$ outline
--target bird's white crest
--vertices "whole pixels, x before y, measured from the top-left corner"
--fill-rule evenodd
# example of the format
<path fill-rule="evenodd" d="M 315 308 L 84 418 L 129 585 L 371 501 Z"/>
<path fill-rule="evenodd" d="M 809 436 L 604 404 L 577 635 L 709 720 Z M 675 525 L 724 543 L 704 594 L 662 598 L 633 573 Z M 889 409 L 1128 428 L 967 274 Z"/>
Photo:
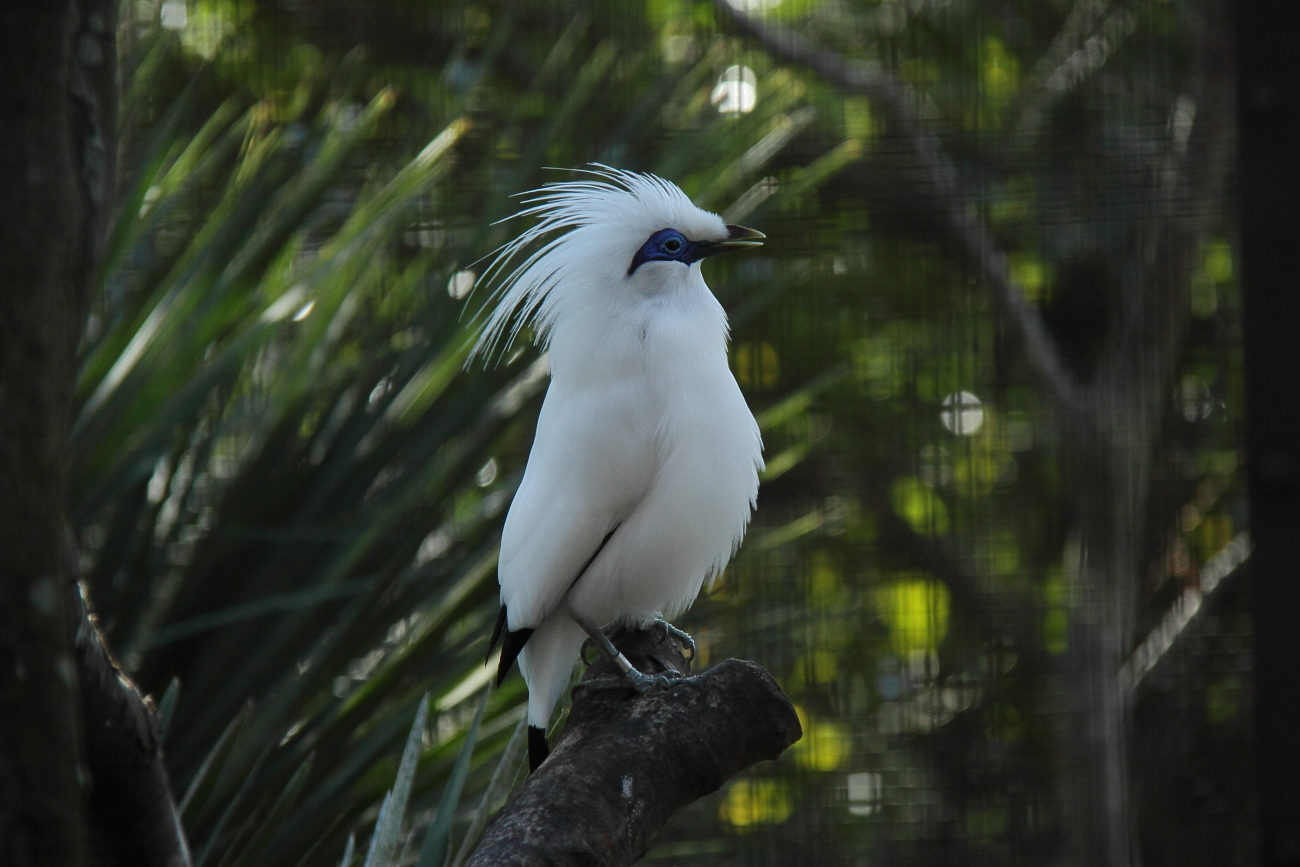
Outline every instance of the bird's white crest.
<path fill-rule="evenodd" d="M 525 326 L 533 325 L 537 344 L 545 346 L 565 297 L 556 287 L 579 287 L 591 273 L 590 250 L 626 249 L 627 259 L 653 231 L 672 226 L 697 237 L 726 237 L 726 228 L 721 218 L 694 205 L 678 186 L 659 177 L 595 164 L 595 169 L 579 170 L 590 178 L 552 183 L 520 195 L 526 207 L 511 218 L 535 218 L 539 221 L 499 249 L 478 285 L 497 284 L 484 306 L 494 305 L 470 354 L 469 363 L 479 358 L 488 363 L 508 350 Z M 542 241 L 542 245 L 511 268 L 522 252 Z"/>

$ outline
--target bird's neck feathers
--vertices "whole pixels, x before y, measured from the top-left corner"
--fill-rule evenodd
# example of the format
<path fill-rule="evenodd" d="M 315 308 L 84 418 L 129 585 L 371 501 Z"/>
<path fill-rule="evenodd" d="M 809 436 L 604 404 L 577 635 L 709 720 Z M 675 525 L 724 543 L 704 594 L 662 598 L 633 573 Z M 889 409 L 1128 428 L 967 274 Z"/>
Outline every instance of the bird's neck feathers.
<path fill-rule="evenodd" d="M 685 280 L 654 295 L 637 297 L 634 303 L 611 303 L 608 291 L 588 293 L 566 300 L 569 305 L 555 320 L 549 332 L 547 343 L 552 377 L 557 380 L 596 380 L 628 378 L 653 369 L 661 378 L 680 368 L 684 376 L 691 371 L 703 372 L 713 368 L 726 369 L 727 321 L 725 312 L 700 277 L 698 265 L 693 267 Z"/>
<path fill-rule="evenodd" d="M 525 325 L 532 325 L 535 341 L 550 351 L 553 376 L 562 376 L 570 360 L 585 367 L 631 363 L 661 336 L 669 343 L 680 343 L 684 331 L 692 332 L 694 352 L 725 356 L 726 317 L 700 276 L 699 264 L 649 262 L 629 274 L 631 259 L 649 235 L 670 225 L 694 237 L 726 237 L 726 228 L 719 217 L 695 207 L 678 187 L 658 177 L 599 167 L 591 179 L 553 184 L 526 195 L 523 216 L 536 218 L 538 222 L 501 248 L 483 278 L 498 285 L 484 307 L 492 307 L 470 358 L 494 359 L 507 350 Z"/>

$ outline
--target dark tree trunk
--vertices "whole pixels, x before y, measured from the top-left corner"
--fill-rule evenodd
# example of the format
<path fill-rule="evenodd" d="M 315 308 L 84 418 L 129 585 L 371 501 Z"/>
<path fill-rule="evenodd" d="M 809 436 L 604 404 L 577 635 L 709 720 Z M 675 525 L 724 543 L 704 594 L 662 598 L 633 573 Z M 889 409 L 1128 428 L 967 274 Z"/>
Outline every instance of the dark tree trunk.
<path fill-rule="evenodd" d="M 113 16 L 101 13 L 93 23 L 85 14 L 87 3 L 11 0 L 0 10 L 0 130 L 0 366 L 0 862 L 17 867 L 57 867 L 84 863 L 83 784 L 75 666 L 71 652 L 64 589 L 64 468 L 77 350 L 110 190 L 112 100 L 90 87 L 89 80 L 113 85 Z"/>
<path fill-rule="evenodd" d="M 793 706 L 772 677 L 755 663 L 729 659 L 698 676 L 646 697 L 625 689 L 575 689 L 573 708 L 550 756 L 495 818 L 469 862 L 470 867 L 630 865 L 645 854 L 653 837 L 675 812 L 723 785 L 730 778 L 758 761 L 773 760 L 803 735 Z M 671 669 L 688 674 L 690 666 L 673 643 L 657 630 L 619 632 L 612 640 L 636 666 L 647 673 Z M 590 668 L 583 681 L 615 677 L 618 669 L 603 657 Z"/>
<path fill-rule="evenodd" d="M 1230 6 L 1222 0 L 1207 0 L 1195 10 L 1200 17 L 1199 65 L 1189 86 L 1198 106 L 1194 127 L 1174 184 L 1151 193 L 1164 213 L 1147 240 L 1148 256 L 1131 284 L 1126 286 L 1095 376 L 1086 388 L 1088 425 L 1065 439 L 1066 455 L 1072 471 L 1078 517 L 1074 612 L 1069 643 L 1059 674 L 1075 704 L 1062 718 L 1058 741 L 1063 759 L 1061 800 L 1070 830 L 1070 862 L 1101 867 L 1141 863 L 1134 832 L 1129 781 L 1131 758 L 1127 750 L 1132 719 L 1132 696 L 1120 673 L 1137 641 L 1136 610 L 1142 581 L 1142 541 L 1151 490 L 1153 456 L 1165 417 L 1189 321 L 1191 285 L 1204 237 L 1221 210 L 1233 143 L 1233 66 Z"/>
<path fill-rule="evenodd" d="M 64 515 L 66 451 L 72 412 L 78 346 L 112 205 L 116 95 L 115 0 L 12 0 L 0 5 L 0 191 L 0 405 L 0 863 L 17 867 L 63 867 L 70 864 L 179 866 L 188 863 L 149 709 L 112 663 L 77 588 L 76 558 L 68 555 Z"/>

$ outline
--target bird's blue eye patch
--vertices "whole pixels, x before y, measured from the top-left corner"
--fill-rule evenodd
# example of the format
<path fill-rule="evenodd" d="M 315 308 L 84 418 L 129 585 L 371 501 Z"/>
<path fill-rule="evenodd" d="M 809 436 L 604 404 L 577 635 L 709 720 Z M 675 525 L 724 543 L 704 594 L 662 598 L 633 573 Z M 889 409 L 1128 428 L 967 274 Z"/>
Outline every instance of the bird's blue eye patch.
<path fill-rule="evenodd" d="M 627 273 L 631 276 L 642 263 L 649 261 L 679 261 L 686 265 L 697 260 L 691 257 L 697 244 L 687 240 L 683 234 L 675 229 L 668 228 L 657 231 L 650 236 L 634 256 Z"/>

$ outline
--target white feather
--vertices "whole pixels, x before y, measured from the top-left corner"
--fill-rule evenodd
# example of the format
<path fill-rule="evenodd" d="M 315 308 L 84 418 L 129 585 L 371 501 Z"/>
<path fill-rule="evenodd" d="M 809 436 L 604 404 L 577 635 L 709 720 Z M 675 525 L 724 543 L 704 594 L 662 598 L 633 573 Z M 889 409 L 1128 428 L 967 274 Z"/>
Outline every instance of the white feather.
<path fill-rule="evenodd" d="M 648 261 L 629 274 L 632 258 L 653 232 L 672 227 L 692 241 L 723 241 L 728 232 L 720 217 L 695 207 L 677 186 L 657 177 L 600 167 L 592 179 L 550 185 L 528 195 L 523 213 L 539 221 L 503 248 L 485 276 L 501 281 L 474 356 L 488 358 L 509 347 L 526 324 L 533 327 L 536 341 L 548 349 L 551 377 L 525 473 L 505 522 L 498 575 L 510 630 L 536 628 L 519 659 L 530 690 L 529 724 L 545 727 L 571 672 L 584 636 L 573 617 L 596 623 L 645 623 L 661 615 L 671 617 L 690 607 L 704 582 L 722 569 L 740 542 L 755 503 L 762 461 L 760 434 L 726 362 L 727 323 L 724 311 L 704 283 L 698 263 Z M 538 242 L 541 246 L 501 279 L 513 259 Z M 574 584 L 583 566 L 615 527 L 608 542 Z"/>

